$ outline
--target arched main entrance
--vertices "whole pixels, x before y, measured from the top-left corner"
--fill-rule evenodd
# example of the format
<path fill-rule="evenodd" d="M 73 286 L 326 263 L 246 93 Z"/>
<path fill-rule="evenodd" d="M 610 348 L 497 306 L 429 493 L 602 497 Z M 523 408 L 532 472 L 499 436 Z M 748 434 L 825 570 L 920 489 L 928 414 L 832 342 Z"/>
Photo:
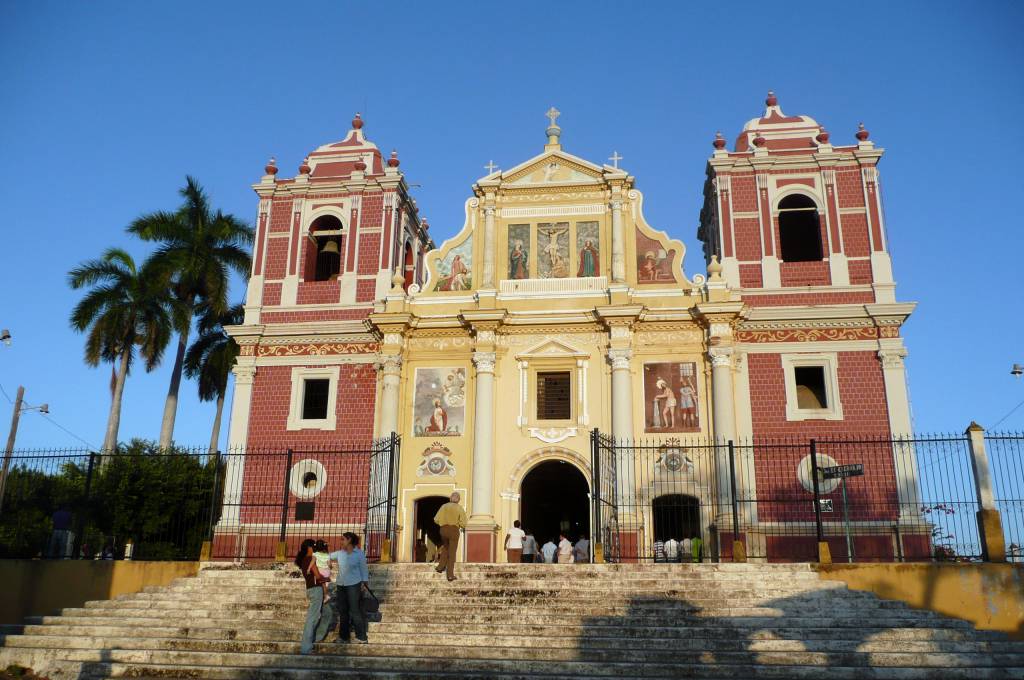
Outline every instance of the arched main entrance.
<path fill-rule="evenodd" d="M 415 501 L 414 517 L 415 523 L 413 534 L 413 562 L 429 561 L 430 555 L 428 555 L 426 539 L 430 540 L 434 546 L 440 546 L 440 529 L 433 519 L 440 507 L 449 500 L 446 496 L 428 496 Z"/>
<path fill-rule="evenodd" d="M 532 532 L 540 545 L 551 539 L 557 544 L 559 532 L 565 532 L 574 543 L 582 536 L 590 537 L 590 525 L 589 485 L 584 474 L 572 464 L 561 460 L 552 460 L 538 464 L 527 473 L 521 484 L 521 518 L 524 528 Z"/>
<path fill-rule="evenodd" d="M 665 494 L 654 499 L 652 505 L 652 516 L 654 535 L 654 540 L 666 541 L 672 538 L 679 540 L 701 536 L 700 515 L 700 507 L 699 500 L 693 496 L 678 494 Z"/>

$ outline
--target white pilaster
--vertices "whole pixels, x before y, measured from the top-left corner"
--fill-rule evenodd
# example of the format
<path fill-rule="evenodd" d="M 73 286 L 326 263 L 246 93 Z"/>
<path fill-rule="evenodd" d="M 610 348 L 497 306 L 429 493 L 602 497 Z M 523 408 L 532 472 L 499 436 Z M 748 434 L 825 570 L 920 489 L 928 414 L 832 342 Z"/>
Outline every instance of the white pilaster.
<path fill-rule="evenodd" d="M 912 442 L 899 440 L 912 438 L 913 433 L 909 407 L 909 399 L 907 391 L 904 359 L 907 355 L 907 350 L 901 346 L 880 349 L 877 354 L 882 367 L 891 435 L 894 441 L 893 452 L 901 519 L 920 521 L 918 485 L 918 472 L 915 451 Z"/>
<path fill-rule="evenodd" d="M 616 456 L 616 474 L 619 497 L 618 501 L 623 512 L 632 512 L 634 504 L 635 482 L 633 477 L 634 465 L 632 450 L 628 447 L 632 442 L 634 434 L 633 427 L 633 398 L 631 380 L 631 360 L 633 353 L 631 349 L 608 349 L 608 358 L 612 371 L 611 377 L 612 391 L 611 397 L 612 407 L 612 435 L 617 442 L 626 442 L 626 448 L 620 449 Z"/>
<path fill-rule="evenodd" d="M 390 355 L 382 358 L 381 366 L 382 376 L 381 408 L 378 435 L 382 437 L 398 432 L 398 418 L 400 395 L 401 357 Z"/>
<path fill-rule="evenodd" d="M 494 377 L 496 354 L 492 352 L 475 351 L 472 356 L 476 372 L 475 387 L 471 516 L 476 519 L 491 519 L 493 515 L 493 427 Z"/>
<path fill-rule="evenodd" d="M 731 483 L 728 452 L 724 444 L 736 438 L 733 375 L 732 364 L 733 350 L 730 346 L 710 349 L 708 355 L 712 363 L 712 402 L 715 440 L 718 445 L 716 449 L 717 492 L 720 514 L 731 513 Z"/>
<path fill-rule="evenodd" d="M 238 525 L 242 498 L 245 454 L 254 380 L 257 369 L 254 363 L 241 364 L 244 358 L 240 358 L 239 363 L 233 369 L 235 380 L 234 392 L 232 402 L 227 457 L 225 468 L 224 487 L 221 518 L 218 523 L 219 527 Z"/>
<path fill-rule="evenodd" d="M 487 205 L 484 209 L 485 216 L 484 235 L 483 270 L 482 285 L 483 288 L 491 289 L 495 288 L 495 266 L 494 262 L 495 246 L 495 205 Z"/>
<path fill-rule="evenodd" d="M 620 190 L 616 189 L 615 196 L 611 202 L 612 216 L 612 282 L 620 283 L 625 281 L 625 245 L 624 230 L 622 220 L 622 201 L 620 197 Z"/>

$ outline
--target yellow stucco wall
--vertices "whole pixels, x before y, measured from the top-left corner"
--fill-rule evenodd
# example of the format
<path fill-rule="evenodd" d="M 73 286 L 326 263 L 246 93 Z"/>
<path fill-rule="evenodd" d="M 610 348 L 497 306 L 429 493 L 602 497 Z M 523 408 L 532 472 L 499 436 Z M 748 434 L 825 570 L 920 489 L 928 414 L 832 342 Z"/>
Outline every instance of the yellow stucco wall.
<path fill-rule="evenodd" d="M 970 621 L 979 629 L 1005 632 L 1017 639 L 1024 639 L 1024 567 L 1005 564 L 849 564 L 818 567 L 821 578 L 843 581 L 852 589 L 872 592 L 882 598 L 903 601 L 916 608 L 932 610 L 940 614 Z"/>
<path fill-rule="evenodd" d="M 120 595 L 138 592 L 148 586 L 166 585 L 177 578 L 197 575 L 199 568 L 199 562 L 104 561 L 80 560 L 46 561 L 38 560 L 1 560 L 0 566 L 0 624 L 20 623 L 26 616 L 51 615 L 64 608 L 81 606 L 86 601 L 112 598 Z"/>

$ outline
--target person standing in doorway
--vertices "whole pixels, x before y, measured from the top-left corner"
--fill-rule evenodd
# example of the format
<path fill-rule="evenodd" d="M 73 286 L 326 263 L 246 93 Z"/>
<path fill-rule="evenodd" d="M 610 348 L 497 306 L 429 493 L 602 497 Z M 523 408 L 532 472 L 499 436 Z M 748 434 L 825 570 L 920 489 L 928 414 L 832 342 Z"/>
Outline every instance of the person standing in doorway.
<path fill-rule="evenodd" d="M 434 518 L 434 522 L 440 527 L 441 541 L 439 564 L 435 570 L 439 573 L 447 571 L 447 578 L 448 582 L 456 580 L 454 570 L 460 533 L 466 526 L 466 517 L 465 512 L 459 504 L 461 499 L 459 493 L 455 492 L 450 495 L 450 501 L 441 506 Z"/>
<path fill-rule="evenodd" d="M 506 535 L 504 545 L 507 555 L 507 561 L 513 564 L 517 564 L 521 562 L 524 548 L 524 541 L 526 534 L 522 529 L 520 520 L 515 520 L 513 528 L 510 529 Z"/>
<path fill-rule="evenodd" d="M 357 642 L 364 644 L 368 642 L 367 631 L 367 621 L 360 605 L 362 594 L 369 589 L 369 576 L 365 554 L 359 547 L 359 537 L 351 532 L 345 532 L 340 540 L 341 549 L 330 554 L 330 558 L 338 563 L 339 568 L 336 582 L 340 625 L 338 642 L 349 643 L 352 628 L 354 628 Z"/>
<path fill-rule="evenodd" d="M 553 563 L 555 560 L 555 555 L 558 549 L 556 545 L 552 540 L 548 540 L 541 549 L 543 556 L 544 563 Z"/>
<path fill-rule="evenodd" d="M 673 563 L 678 562 L 679 550 L 679 543 L 675 538 L 671 537 L 665 542 L 664 549 L 667 562 Z"/>
<path fill-rule="evenodd" d="M 573 563 L 573 546 L 564 532 L 560 536 L 560 541 L 558 545 L 558 563 L 563 564 L 569 564 Z"/>
<path fill-rule="evenodd" d="M 659 538 L 653 543 L 654 561 L 657 563 L 661 563 L 665 562 L 665 542 Z"/>
<path fill-rule="evenodd" d="M 590 546 L 588 538 L 584 535 L 581 535 L 574 547 L 574 559 L 576 563 L 588 563 L 590 560 Z"/>
<path fill-rule="evenodd" d="M 539 548 L 538 543 L 532 532 L 528 528 L 525 532 L 525 537 L 523 543 L 523 563 L 530 563 L 539 562 Z"/>

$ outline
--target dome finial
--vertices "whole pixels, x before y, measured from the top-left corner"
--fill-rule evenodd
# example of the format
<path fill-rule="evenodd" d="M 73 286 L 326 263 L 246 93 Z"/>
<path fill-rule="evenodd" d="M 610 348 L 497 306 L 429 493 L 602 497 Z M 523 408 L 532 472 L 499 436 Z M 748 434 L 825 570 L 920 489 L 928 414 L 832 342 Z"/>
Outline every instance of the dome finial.
<path fill-rule="evenodd" d="M 353 129 L 358 130 L 363 127 L 364 123 L 359 112 L 356 112 L 351 124 Z"/>
<path fill-rule="evenodd" d="M 713 142 L 713 147 L 718 150 L 726 149 L 725 148 L 727 144 L 721 132 L 722 131 L 716 131 L 715 138 Z"/>
<path fill-rule="evenodd" d="M 299 168 L 300 175 L 309 175 L 311 171 L 309 164 L 309 159 L 307 155 L 303 161 Z"/>
<path fill-rule="evenodd" d="M 858 130 L 855 135 L 858 140 L 862 142 L 869 140 L 869 131 L 866 130 L 863 121 L 858 126 Z"/>
<path fill-rule="evenodd" d="M 553 105 L 545 114 L 550 119 L 550 124 L 546 131 L 549 146 L 558 146 L 561 130 L 556 121 L 561 114 Z"/>
<path fill-rule="evenodd" d="M 824 127 L 821 127 L 819 134 L 816 136 L 816 140 L 821 144 L 829 144 L 830 135 Z"/>
<path fill-rule="evenodd" d="M 265 167 L 265 173 L 268 175 L 276 175 L 278 171 L 276 164 L 276 158 L 272 156 Z"/>
<path fill-rule="evenodd" d="M 773 90 L 769 90 L 765 102 L 766 106 L 773 107 L 778 105 L 778 101 L 776 96 Z"/>
<path fill-rule="evenodd" d="M 390 157 L 387 162 L 388 167 L 395 168 L 399 167 L 400 163 L 398 157 L 397 150 L 393 149 L 391 153 Z"/>

